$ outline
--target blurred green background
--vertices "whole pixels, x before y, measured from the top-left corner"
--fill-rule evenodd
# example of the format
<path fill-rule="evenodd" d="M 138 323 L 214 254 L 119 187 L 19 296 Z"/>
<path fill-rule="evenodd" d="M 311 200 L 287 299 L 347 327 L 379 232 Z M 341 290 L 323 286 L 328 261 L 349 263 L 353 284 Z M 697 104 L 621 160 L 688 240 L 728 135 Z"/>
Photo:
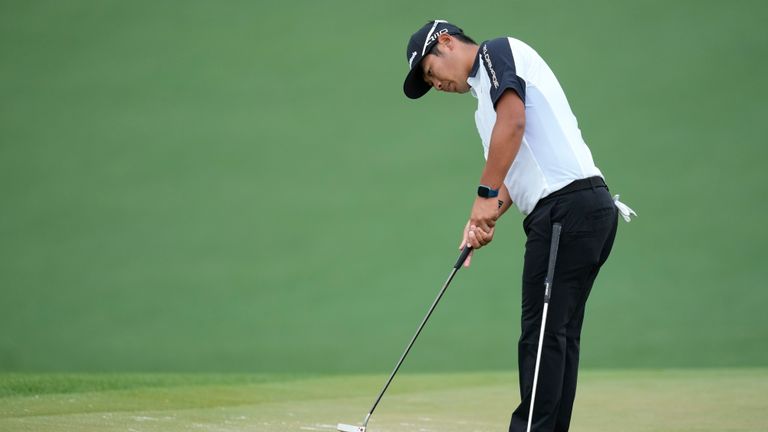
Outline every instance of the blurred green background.
<path fill-rule="evenodd" d="M 0 9 L 0 371 L 388 372 L 451 268 L 483 164 L 482 147 L 473 125 L 474 98 L 436 93 L 416 102 L 402 96 L 407 37 L 430 18 L 449 19 L 478 41 L 506 35 L 522 39 L 537 49 L 558 75 L 595 158 L 612 190 L 641 215 L 630 224 L 621 223 L 615 248 L 591 295 L 582 341 L 583 368 L 768 366 L 766 185 L 768 94 L 768 4 L 761 1 L 420 2 L 296 1 L 3 1 Z M 410 371 L 516 370 L 523 237 L 520 214 L 513 209 L 501 220 L 494 243 L 477 254 L 471 268 L 460 272 L 405 365 Z"/>

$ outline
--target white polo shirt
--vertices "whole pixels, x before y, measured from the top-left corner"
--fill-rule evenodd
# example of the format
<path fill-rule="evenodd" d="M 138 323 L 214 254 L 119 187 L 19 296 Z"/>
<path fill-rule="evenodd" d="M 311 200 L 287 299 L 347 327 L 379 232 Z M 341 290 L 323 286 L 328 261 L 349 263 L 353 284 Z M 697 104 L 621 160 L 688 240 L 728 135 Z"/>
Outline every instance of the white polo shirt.
<path fill-rule="evenodd" d="M 484 155 L 487 160 L 492 130 L 496 122 L 495 107 L 503 91 L 510 89 L 516 92 L 525 103 L 525 129 L 520 148 L 504 180 L 513 202 L 524 215 L 528 215 L 540 199 L 560 189 L 575 180 L 603 175 L 593 162 L 591 153 L 583 139 L 575 117 L 563 91 L 554 74 L 545 62 L 531 47 L 516 39 L 504 37 L 480 43 L 478 54 L 467 82 L 471 87 L 471 94 L 479 100 L 474 119 L 484 148 Z"/>

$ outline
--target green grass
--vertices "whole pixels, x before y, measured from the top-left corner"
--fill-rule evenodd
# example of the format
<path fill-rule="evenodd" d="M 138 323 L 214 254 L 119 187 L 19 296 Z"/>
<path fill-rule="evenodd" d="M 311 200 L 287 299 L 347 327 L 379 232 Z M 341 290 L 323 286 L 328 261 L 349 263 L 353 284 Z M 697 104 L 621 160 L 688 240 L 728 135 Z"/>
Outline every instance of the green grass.
<path fill-rule="evenodd" d="M 547 60 L 565 89 L 586 140 L 612 189 L 640 214 L 630 225 L 621 223 L 615 248 L 591 295 L 584 326 L 582 365 L 595 368 L 768 366 L 767 230 L 762 218 L 768 211 L 767 144 L 768 2 L 761 0 L 546 1 L 490 0 L 477 7 L 464 0 L 361 2 L 357 0 L 305 1 L 2 0 L 0 10 L 0 371 L 59 372 L 275 372 L 363 373 L 388 369 L 423 315 L 456 258 L 458 242 L 482 167 L 482 147 L 473 123 L 474 98 L 434 93 L 415 103 L 401 95 L 407 36 L 430 18 L 450 19 L 479 41 L 508 34 L 529 42 Z M 411 371 L 515 370 L 524 236 L 514 209 L 500 221 L 495 242 L 457 276 L 409 360 Z M 355 346 L 355 355 L 337 355 Z"/>
<path fill-rule="evenodd" d="M 28 431 L 179 431 L 184 430 L 281 432 L 286 431 L 332 431 L 337 422 L 356 423 L 361 421 L 385 378 L 381 375 L 347 375 L 287 378 L 283 376 L 171 375 L 0 375 L 0 387 L 6 392 L 0 399 L 0 429 L 5 432 Z M 571 431 L 576 432 L 682 432 L 765 431 L 768 427 L 768 369 L 691 369 L 681 370 L 586 371 L 581 374 Z M 508 373 L 477 372 L 456 374 L 404 374 L 398 377 L 380 405 L 369 426 L 372 432 L 474 431 L 479 432 L 505 430 L 509 415 L 518 401 L 516 376 Z"/>
<path fill-rule="evenodd" d="M 62 394 L 116 390 L 125 390 L 137 388 L 214 385 L 252 384 L 280 380 L 284 381 L 301 377 L 305 378 L 310 375 L 266 374 L 132 374 L 127 373 L 121 374 L 45 374 L 5 373 L 0 380 L 0 398 L 5 397 L 36 396 L 46 394 Z"/>

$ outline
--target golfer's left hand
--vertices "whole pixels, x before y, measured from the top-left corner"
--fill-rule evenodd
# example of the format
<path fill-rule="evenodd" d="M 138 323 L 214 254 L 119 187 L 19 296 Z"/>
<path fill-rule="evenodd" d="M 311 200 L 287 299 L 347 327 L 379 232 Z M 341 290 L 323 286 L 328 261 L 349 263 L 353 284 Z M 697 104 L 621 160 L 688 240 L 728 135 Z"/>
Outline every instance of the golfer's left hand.
<path fill-rule="evenodd" d="M 489 199 L 477 197 L 473 205 L 472 213 L 465 232 L 465 236 L 467 243 L 471 245 L 474 249 L 478 249 L 488 244 L 492 241 L 496 222 L 500 215 L 499 210 L 499 201 L 495 199 Z"/>
<path fill-rule="evenodd" d="M 500 215 L 499 212 L 499 201 L 494 198 L 487 198 L 477 197 L 473 205 L 470 220 L 470 226 L 473 225 L 486 233 L 490 233 Z"/>

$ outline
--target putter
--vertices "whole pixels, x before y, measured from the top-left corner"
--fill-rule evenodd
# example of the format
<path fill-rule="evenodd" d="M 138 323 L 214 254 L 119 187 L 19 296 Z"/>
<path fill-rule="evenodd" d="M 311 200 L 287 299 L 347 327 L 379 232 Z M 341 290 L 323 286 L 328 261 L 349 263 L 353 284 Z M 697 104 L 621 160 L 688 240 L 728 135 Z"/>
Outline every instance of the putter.
<path fill-rule="evenodd" d="M 369 421 L 380 400 L 395 376 L 403 362 L 436 306 L 440 300 L 454 276 L 460 268 L 472 250 L 471 246 L 467 245 L 463 249 L 447 280 L 442 287 L 429 309 L 426 315 L 418 327 L 416 332 L 410 341 L 395 367 L 365 418 L 361 426 L 357 426 L 346 424 L 338 424 L 337 429 L 340 432 L 365 432 Z"/>
<path fill-rule="evenodd" d="M 562 227 L 560 223 L 554 223 L 552 229 L 552 235 L 547 274 L 545 280 L 545 292 L 542 319 L 538 344 L 533 383 L 530 407 L 527 426 L 527 432 L 531 432 L 532 420 L 537 384 L 543 341 L 545 327 L 553 280 L 560 236 Z"/>

